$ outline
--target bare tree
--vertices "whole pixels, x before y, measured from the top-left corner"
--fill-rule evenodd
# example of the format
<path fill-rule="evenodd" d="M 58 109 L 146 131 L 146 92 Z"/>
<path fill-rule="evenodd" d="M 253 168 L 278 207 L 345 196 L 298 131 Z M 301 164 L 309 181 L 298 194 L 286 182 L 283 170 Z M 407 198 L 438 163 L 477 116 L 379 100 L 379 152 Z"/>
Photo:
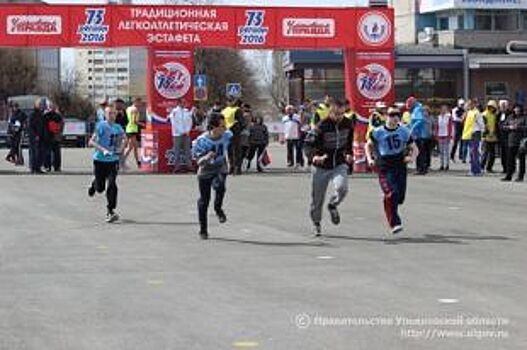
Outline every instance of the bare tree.
<path fill-rule="evenodd" d="M 226 84 L 238 82 L 242 85 L 242 97 L 244 101 L 252 104 L 256 104 L 259 96 L 259 90 L 254 76 L 254 72 L 239 51 L 231 49 L 198 49 L 195 54 L 196 72 L 207 74 L 209 81 L 209 101 L 226 98 Z"/>
<path fill-rule="evenodd" d="M 10 96 L 31 94 L 35 92 L 37 75 L 36 67 L 30 63 L 28 58 L 21 49 L 0 49 L 0 97 L 3 102 Z"/>
<path fill-rule="evenodd" d="M 95 111 L 91 101 L 79 95 L 77 91 L 77 87 L 79 80 L 75 74 L 74 70 L 68 70 L 64 75 L 60 85 L 53 91 L 50 97 L 53 102 L 57 105 L 61 112 L 66 116 L 74 116 L 77 118 L 85 120 L 94 115 Z"/>
<path fill-rule="evenodd" d="M 269 96 L 271 100 L 276 113 L 278 113 L 283 110 L 288 100 L 288 81 L 283 71 L 284 61 L 284 56 L 282 51 L 272 51 L 270 54 L 260 59 L 259 66 L 259 73 L 262 78 L 262 82 L 264 93 Z"/>

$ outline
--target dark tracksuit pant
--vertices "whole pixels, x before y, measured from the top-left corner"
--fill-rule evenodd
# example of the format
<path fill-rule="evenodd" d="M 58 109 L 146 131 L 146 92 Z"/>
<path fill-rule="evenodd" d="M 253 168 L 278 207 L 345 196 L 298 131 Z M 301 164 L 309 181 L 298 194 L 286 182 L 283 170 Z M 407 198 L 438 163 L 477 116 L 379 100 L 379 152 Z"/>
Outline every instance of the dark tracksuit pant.
<path fill-rule="evenodd" d="M 243 160 L 242 153 L 241 136 L 239 131 L 234 132 L 228 150 L 229 172 L 234 174 L 235 170 L 241 171 L 241 167 Z"/>
<path fill-rule="evenodd" d="M 56 141 L 52 141 L 47 144 L 46 149 L 45 153 L 46 153 L 44 160 L 44 167 L 47 169 L 51 169 L 52 165 L 55 171 L 61 171 L 61 146 L 60 142 Z"/>
<path fill-rule="evenodd" d="M 458 156 L 461 161 L 462 157 L 462 147 L 460 146 L 461 142 L 462 132 L 463 128 L 463 124 L 460 122 L 454 122 L 454 141 L 450 156 L 451 160 L 455 160 L 455 155 L 459 145 L 459 154 Z"/>
<path fill-rule="evenodd" d="M 95 178 L 91 186 L 99 193 L 103 193 L 106 189 L 107 207 L 108 211 L 112 211 L 117 207 L 117 202 L 118 188 L 116 182 L 119 166 L 119 162 L 110 162 L 94 161 L 94 172 Z"/>
<path fill-rule="evenodd" d="M 247 168 L 249 169 L 251 163 L 255 156 L 256 154 L 256 163 L 257 169 L 261 170 L 261 166 L 259 162 L 261 156 L 265 150 L 267 146 L 266 144 L 252 144 L 249 149 L 248 156 L 248 163 Z"/>
<path fill-rule="evenodd" d="M 429 145 L 428 139 L 418 138 L 420 139 L 416 139 L 416 144 L 419 150 L 419 153 L 416 162 L 417 173 L 426 173 L 428 170 Z"/>
<path fill-rule="evenodd" d="M 287 140 L 287 162 L 288 166 L 293 166 L 296 162 L 296 165 L 304 166 L 304 160 L 302 151 L 302 147 L 303 145 L 300 139 L 296 139 L 298 140 Z"/>
<path fill-rule="evenodd" d="M 407 169 L 405 165 L 400 167 L 386 168 L 379 169 L 378 173 L 380 186 L 384 194 L 384 210 L 389 226 L 392 228 L 402 224 L 398 211 L 398 207 L 404 203 L 406 193 L 407 181 Z"/>
<path fill-rule="evenodd" d="M 519 164 L 519 168 L 518 179 L 524 179 L 526 168 L 526 155 L 519 152 L 519 146 L 515 146 L 513 147 L 508 147 L 507 163 L 507 173 L 506 177 L 511 179 L 516 171 L 516 163 L 518 158 Z"/>
<path fill-rule="evenodd" d="M 497 143 L 495 142 L 489 142 L 485 141 L 483 145 L 484 151 L 481 163 L 481 167 L 485 169 L 490 172 L 491 171 L 493 171 L 493 167 L 495 162 L 496 154 L 496 147 Z"/>
<path fill-rule="evenodd" d="M 226 182 L 227 174 L 219 173 L 211 176 L 198 177 L 200 196 L 197 203 L 200 226 L 202 232 L 207 232 L 208 228 L 208 219 L 207 214 L 213 188 L 215 192 L 214 209 L 217 213 L 222 207 L 226 189 Z"/>
<path fill-rule="evenodd" d="M 509 153 L 507 136 L 508 135 L 504 134 L 499 137 L 501 137 L 500 142 L 500 160 L 502 167 L 502 171 L 503 173 L 507 173 L 508 161 L 508 151 Z"/>

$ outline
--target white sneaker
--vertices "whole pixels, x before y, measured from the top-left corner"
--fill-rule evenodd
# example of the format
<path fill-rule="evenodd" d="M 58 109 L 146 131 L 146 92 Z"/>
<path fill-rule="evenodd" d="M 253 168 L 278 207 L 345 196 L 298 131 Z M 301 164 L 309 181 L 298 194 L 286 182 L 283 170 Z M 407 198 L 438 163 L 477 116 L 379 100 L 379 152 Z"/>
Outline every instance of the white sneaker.
<path fill-rule="evenodd" d="M 108 223 L 112 223 L 118 220 L 119 220 L 119 215 L 113 212 L 107 214 L 105 222 L 106 221 Z"/>
<path fill-rule="evenodd" d="M 394 226 L 391 230 L 392 235 L 395 235 L 403 231 L 403 226 L 401 225 L 396 225 L 398 226 Z"/>

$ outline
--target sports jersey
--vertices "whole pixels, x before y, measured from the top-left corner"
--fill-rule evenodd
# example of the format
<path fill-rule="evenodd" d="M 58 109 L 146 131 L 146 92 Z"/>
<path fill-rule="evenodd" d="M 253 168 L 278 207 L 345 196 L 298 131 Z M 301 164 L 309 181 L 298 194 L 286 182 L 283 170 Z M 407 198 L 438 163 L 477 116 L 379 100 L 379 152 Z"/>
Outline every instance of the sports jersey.
<path fill-rule="evenodd" d="M 386 125 L 374 129 L 371 133 L 370 137 L 375 146 L 377 154 L 377 164 L 380 168 L 387 167 L 405 166 L 404 159 L 407 146 L 413 142 L 410 130 L 404 126 L 398 126 L 394 129 L 389 129 Z"/>
<path fill-rule="evenodd" d="M 139 127 L 138 122 L 140 117 L 140 113 L 138 109 L 134 106 L 132 105 L 126 109 L 126 113 L 128 121 L 126 128 L 126 133 L 138 133 L 139 131 Z"/>
<path fill-rule="evenodd" d="M 119 156 L 118 152 L 123 138 L 124 132 L 123 128 L 119 124 L 115 123 L 110 124 L 106 121 L 97 123 L 95 132 L 96 138 L 96 143 L 110 152 L 110 154 L 106 155 L 100 150 L 96 149 L 93 155 L 93 159 L 97 161 L 106 162 L 114 162 L 119 161 Z"/>
<path fill-rule="evenodd" d="M 215 175 L 221 172 L 227 173 L 227 162 L 228 148 L 231 142 L 232 135 L 232 131 L 225 131 L 221 137 L 217 139 L 212 138 L 209 132 L 206 132 L 201 135 L 193 142 L 192 153 L 193 157 L 198 160 L 206 155 L 210 152 L 215 152 L 215 157 L 209 161 L 205 162 L 199 163 L 198 176 L 208 176 Z"/>

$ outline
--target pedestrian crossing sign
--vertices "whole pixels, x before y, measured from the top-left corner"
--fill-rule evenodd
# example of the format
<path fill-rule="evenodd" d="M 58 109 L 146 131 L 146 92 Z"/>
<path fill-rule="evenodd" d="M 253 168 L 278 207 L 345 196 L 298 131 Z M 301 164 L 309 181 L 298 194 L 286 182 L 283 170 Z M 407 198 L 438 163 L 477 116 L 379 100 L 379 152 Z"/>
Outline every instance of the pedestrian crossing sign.
<path fill-rule="evenodd" d="M 236 97 L 241 97 L 242 92 L 242 88 L 240 83 L 228 83 L 226 86 L 226 94 L 227 96 Z"/>

